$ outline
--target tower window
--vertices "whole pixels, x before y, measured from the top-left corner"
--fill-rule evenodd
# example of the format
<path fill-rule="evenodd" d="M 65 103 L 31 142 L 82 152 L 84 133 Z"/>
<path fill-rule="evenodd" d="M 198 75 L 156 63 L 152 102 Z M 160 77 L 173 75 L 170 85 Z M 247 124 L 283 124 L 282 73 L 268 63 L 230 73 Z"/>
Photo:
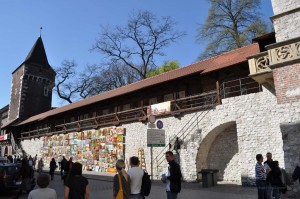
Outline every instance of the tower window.
<path fill-rule="evenodd" d="M 49 88 L 50 87 L 46 86 L 44 88 L 44 96 L 48 96 L 49 92 Z"/>

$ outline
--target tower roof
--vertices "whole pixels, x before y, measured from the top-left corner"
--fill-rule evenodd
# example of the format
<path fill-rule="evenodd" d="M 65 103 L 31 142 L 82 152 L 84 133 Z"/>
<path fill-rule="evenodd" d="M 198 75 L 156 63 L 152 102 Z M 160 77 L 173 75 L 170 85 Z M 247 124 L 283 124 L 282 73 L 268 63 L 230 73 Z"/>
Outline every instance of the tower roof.
<path fill-rule="evenodd" d="M 43 42 L 41 37 L 38 37 L 37 41 L 35 43 L 31 49 L 29 53 L 25 59 L 25 60 L 13 73 L 19 69 L 23 64 L 33 64 L 40 65 L 42 66 L 53 70 L 49 63 L 48 62 L 47 56 L 45 50 Z"/>

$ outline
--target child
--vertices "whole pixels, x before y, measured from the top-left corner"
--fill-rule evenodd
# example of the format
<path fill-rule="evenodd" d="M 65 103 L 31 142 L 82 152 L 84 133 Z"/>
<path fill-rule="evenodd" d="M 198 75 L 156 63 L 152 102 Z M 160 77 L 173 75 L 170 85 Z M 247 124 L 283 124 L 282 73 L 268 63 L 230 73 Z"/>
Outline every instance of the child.
<path fill-rule="evenodd" d="M 57 195 L 55 190 L 50 188 L 47 188 L 49 184 L 50 180 L 49 175 L 45 174 L 42 174 L 38 176 L 37 180 L 37 184 L 39 187 L 40 188 L 31 191 L 28 196 L 28 199 L 42 199 L 40 198 L 47 199 L 57 199 Z"/>

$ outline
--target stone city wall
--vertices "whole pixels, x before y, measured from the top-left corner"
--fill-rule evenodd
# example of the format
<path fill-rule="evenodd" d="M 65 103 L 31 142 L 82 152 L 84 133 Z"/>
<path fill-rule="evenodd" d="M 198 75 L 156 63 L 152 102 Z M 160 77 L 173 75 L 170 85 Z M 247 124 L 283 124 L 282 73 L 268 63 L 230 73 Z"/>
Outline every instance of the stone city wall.
<path fill-rule="evenodd" d="M 285 104 L 277 105 L 276 98 L 270 91 L 264 88 L 262 92 L 225 99 L 222 100 L 222 104 L 211 110 L 201 111 L 194 113 L 186 114 L 180 118 L 170 117 L 160 118 L 164 123 L 164 127 L 166 134 L 166 144 L 172 138 L 187 124 L 189 134 L 186 133 L 185 139 L 180 138 L 182 143 L 179 153 L 179 158 L 184 180 L 193 181 L 197 180 L 197 172 L 204 168 L 219 169 L 220 171 L 218 175 L 219 179 L 240 183 L 243 177 L 244 181 L 255 177 L 254 167 L 256 162 L 255 158 L 256 154 L 261 153 L 265 156 L 266 152 L 272 152 L 274 159 L 279 161 L 281 167 L 287 168 L 287 172 L 292 172 L 294 166 L 294 162 L 291 158 L 284 161 L 284 151 L 280 124 L 288 122 L 296 122 L 300 120 L 300 103 Z M 126 129 L 125 146 L 125 158 L 128 163 L 130 156 L 138 156 L 138 149 L 141 147 L 145 149 L 145 159 L 148 172 L 150 172 L 150 149 L 147 145 L 146 134 L 148 126 L 140 122 L 122 125 Z M 153 157 L 155 158 L 160 155 L 162 162 L 158 170 L 154 160 L 154 175 L 159 176 L 160 172 L 165 171 L 167 165 L 164 159 L 164 153 L 167 149 L 156 147 L 153 150 Z M 31 155 L 35 155 L 42 145 L 42 141 L 37 139 L 29 141 L 23 141 L 21 146 Z M 293 142 L 300 142 L 300 134 L 293 133 Z M 299 156 L 299 150 L 297 154 L 290 154 L 289 157 L 295 156 Z"/>

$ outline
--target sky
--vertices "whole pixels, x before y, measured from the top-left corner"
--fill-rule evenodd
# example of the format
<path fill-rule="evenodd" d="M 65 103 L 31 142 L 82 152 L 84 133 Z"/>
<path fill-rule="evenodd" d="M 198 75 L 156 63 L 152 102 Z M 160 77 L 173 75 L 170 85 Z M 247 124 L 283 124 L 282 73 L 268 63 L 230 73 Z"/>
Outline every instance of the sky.
<path fill-rule="evenodd" d="M 42 27 L 42 37 L 49 63 L 54 68 L 60 66 L 63 60 L 74 60 L 81 68 L 88 64 L 99 64 L 103 58 L 101 54 L 90 51 L 94 43 L 100 32 L 101 25 L 125 25 L 130 13 L 141 10 L 149 10 L 159 17 L 164 16 L 169 16 L 177 23 L 176 30 L 181 31 L 185 31 L 186 35 L 175 43 L 172 44 L 164 50 L 166 56 L 162 57 L 156 58 L 156 64 L 161 65 L 164 61 L 171 60 L 178 60 L 181 66 L 185 66 L 197 61 L 197 56 L 204 51 L 205 46 L 205 42 L 197 43 L 196 40 L 197 31 L 200 25 L 204 23 L 208 13 L 209 7 L 207 0 L 41 0 L 0 0 L 0 109 L 9 103 L 12 76 L 11 74 L 24 60 L 40 34 L 40 27 Z M 262 0 L 261 11 L 264 17 L 268 22 L 273 14 L 271 0 Z M 62 105 L 62 100 L 57 97 L 54 92 L 53 97 L 52 106 L 57 107 Z"/>

